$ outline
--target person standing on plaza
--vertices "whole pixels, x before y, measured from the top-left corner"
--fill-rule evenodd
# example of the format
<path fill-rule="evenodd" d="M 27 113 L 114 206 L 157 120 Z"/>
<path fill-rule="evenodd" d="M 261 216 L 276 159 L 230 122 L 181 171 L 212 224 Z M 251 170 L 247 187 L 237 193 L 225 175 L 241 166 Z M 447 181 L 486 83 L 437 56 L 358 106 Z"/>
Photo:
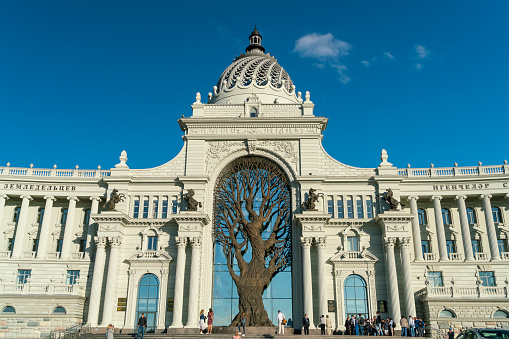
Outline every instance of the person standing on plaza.
<path fill-rule="evenodd" d="M 363 315 L 359 314 L 358 323 L 359 329 L 359 333 L 362 337 L 364 334 L 365 319 L 361 316 Z"/>
<path fill-rule="evenodd" d="M 375 324 L 375 330 L 376 328 L 377 335 L 381 336 L 383 335 L 382 330 L 382 319 L 380 314 L 378 310 L 376 313 L 377 314 Z"/>
<path fill-rule="evenodd" d="M 304 335 L 309 335 L 309 332 L 310 322 L 309 318 L 307 314 L 305 314 L 303 319 Z"/>
<path fill-rule="evenodd" d="M 449 328 L 448 337 L 448 339 L 454 339 L 454 332 L 452 328 Z"/>
<path fill-rule="evenodd" d="M 107 339 L 114 339 L 114 326 L 111 324 L 110 323 L 107 327 L 106 336 Z"/>
<path fill-rule="evenodd" d="M 241 326 L 243 329 L 242 336 L 245 336 L 245 329 L 246 319 L 245 314 L 246 313 L 242 312 L 239 325 L 238 324 L 239 334 L 241 333 Z"/>
<path fill-rule="evenodd" d="M 283 321 L 285 320 L 285 317 L 283 313 L 279 310 L 278 311 L 277 317 L 278 325 L 278 334 L 280 335 L 284 335 L 284 325 L 285 325 Z"/>
<path fill-rule="evenodd" d="M 325 335 L 325 329 L 326 323 L 324 315 L 321 315 L 320 319 L 320 323 L 321 335 Z"/>
<path fill-rule="evenodd" d="M 415 336 L 415 322 L 412 316 L 410 315 L 408 319 L 408 322 L 410 330 L 410 336 L 413 337 Z"/>
<path fill-rule="evenodd" d="M 142 313 L 139 319 L 138 324 L 138 333 L 136 339 L 143 339 L 144 335 L 147 325 L 147 320 L 143 313 Z M 141 332 L 141 336 L 140 338 L 140 334 Z"/>
<path fill-rule="evenodd" d="M 353 316 L 354 321 L 353 324 L 354 332 L 357 337 L 360 333 L 359 329 L 359 325 L 358 320 L 356 316 Z"/>
<path fill-rule="evenodd" d="M 408 322 L 404 315 L 403 315 L 400 321 L 400 325 L 402 329 L 401 334 L 402 337 L 404 337 L 408 336 Z"/>
<path fill-rule="evenodd" d="M 203 334 L 203 331 L 206 327 L 205 323 L 206 317 L 204 314 L 204 310 L 203 308 L 200 312 L 199 322 L 200 334 Z"/>
<path fill-rule="evenodd" d="M 331 319 L 328 314 L 327 316 L 326 314 L 326 328 L 327 332 L 326 330 L 327 335 L 332 335 L 332 326 Z"/>
<path fill-rule="evenodd" d="M 212 309 L 213 308 L 209 308 L 209 310 L 207 316 L 207 334 L 211 334 L 212 332 L 213 321 L 214 317 L 214 313 Z"/>
<path fill-rule="evenodd" d="M 350 316 L 347 316 L 347 318 L 344 325 L 345 325 L 345 331 L 346 335 L 350 335 L 351 334 L 350 329 Z"/>

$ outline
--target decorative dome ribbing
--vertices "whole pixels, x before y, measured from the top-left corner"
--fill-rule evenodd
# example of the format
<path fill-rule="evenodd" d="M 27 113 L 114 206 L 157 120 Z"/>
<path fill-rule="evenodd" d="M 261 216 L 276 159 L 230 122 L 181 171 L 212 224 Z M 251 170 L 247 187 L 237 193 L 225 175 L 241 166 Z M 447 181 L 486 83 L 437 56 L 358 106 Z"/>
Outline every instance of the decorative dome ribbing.
<path fill-rule="evenodd" d="M 299 103 L 295 94 L 295 87 L 288 73 L 279 65 L 274 57 L 264 53 L 265 49 L 261 45 L 261 36 L 255 28 L 250 37 L 251 44 L 246 48 L 246 53 L 239 56 L 233 62 L 222 74 L 214 88 L 213 96 L 209 103 L 213 104 L 240 103 L 244 102 L 248 96 L 255 94 L 261 98 L 262 102 L 269 103 L 277 102 L 284 103 Z"/>

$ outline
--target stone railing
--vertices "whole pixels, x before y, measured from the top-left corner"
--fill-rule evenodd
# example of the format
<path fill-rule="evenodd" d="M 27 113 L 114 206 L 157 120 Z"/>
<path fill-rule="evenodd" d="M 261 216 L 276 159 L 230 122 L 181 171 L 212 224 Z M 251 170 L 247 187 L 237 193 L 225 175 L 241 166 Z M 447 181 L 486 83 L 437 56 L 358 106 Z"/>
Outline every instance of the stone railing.
<path fill-rule="evenodd" d="M 496 286 L 484 286 L 480 285 L 475 287 L 457 287 L 453 286 L 449 287 L 426 286 L 423 296 L 431 297 L 446 298 L 478 298 L 495 297 L 508 298 L 508 290 L 507 286 L 498 287 Z"/>
<path fill-rule="evenodd" d="M 483 261 L 487 261 L 489 260 L 489 256 L 488 253 L 478 252 L 479 253 L 475 253 L 475 260 Z"/>
<path fill-rule="evenodd" d="M 23 258 L 26 259 L 34 259 L 36 256 L 36 251 L 26 251 L 24 252 L 23 253 Z"/>
<path fill-rule="evenodd" d="M 398 169 L 397 172 L 399 176 L 410 177 L 441 177 L 464 176 L 498 175 L 509 174 L 509 165 L 505 164 L 504 165 L 486 166 L 478 165 L 480 166 L 465 167 L 425 168 L 416 168 Z"/>
<path fill-rule="evenodd" d="M 438 257 L 436 253 L 423 253 L 423 257 L 425 261 L 437 261 L 437 259 Z"/>
<path fill-rule="evenodd" d="M 500 253 L 501 255 L 502 260 L 509 260 L 509 252 L 502 252 Z"/>
<path fill-rule="evenodd" d="M 0 285 L 0 293 L 7 294 L 35 294 L 58 295 L 71 295 L 84 296 L 84 288 L 79 284 L 70 285 L 58 284 L 41 284 L 27 283 L 23 284 L 11 283 L 4 283 Z"/>
<path fill-rule="evenodd" d="M 0 259 L 4 259 L 9 258 L 11 257 L 11 253 L 13 252 L 9 251 L 0 251 Z"/>
<path fill-rule="evenodd" d="M 82 260 L 84 258 L 85 254 L 84 252 L 73 252 L 75 253 L 71 253 L 71 259 L 74 260 Z"/>
<path fill-rule="evenodd" d="M 59 259 L 60 257 L 60 252 L 49 252 L 47 258 L 50 259 Z"/>
<path fill-rule="evenodd" d="M 57 168 L 49 169 L 23 168 L 6 166 L 5 166 L 0 166 L 0 176 L 22 176 L 45 177 L 66 177 L 89 178 L 96 178 L 107 177 L 111 175 L 111 171 L 107 170 L 102 170 L 99 168 L 96 170 L 63 169 L 55 169 Z"/>
<path fill-rule="evenodd" d="M 461 253 L 449 253 L 449 259 L 452 261 L 463 261 L 463 257 Z"/>

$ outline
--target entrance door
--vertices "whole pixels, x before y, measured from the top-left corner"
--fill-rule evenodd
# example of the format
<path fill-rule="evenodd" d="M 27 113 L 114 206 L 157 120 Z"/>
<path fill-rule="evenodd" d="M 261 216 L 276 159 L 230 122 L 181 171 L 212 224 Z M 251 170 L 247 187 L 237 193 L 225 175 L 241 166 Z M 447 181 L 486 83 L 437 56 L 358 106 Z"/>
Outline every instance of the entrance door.
<path fill-rule="evenodd" d="M 159 279 L 153 274 L 145 274 L 140 280 L 138 287 L 138 291 L 136 313 L 136 321 L 135 328 L 137 328 L 137 323 L 142 313 L 144 314 L 147 319 L 147 332 L 155 332 L 155 328 L 157 327 L 157 317 L 159 300 Z"/>

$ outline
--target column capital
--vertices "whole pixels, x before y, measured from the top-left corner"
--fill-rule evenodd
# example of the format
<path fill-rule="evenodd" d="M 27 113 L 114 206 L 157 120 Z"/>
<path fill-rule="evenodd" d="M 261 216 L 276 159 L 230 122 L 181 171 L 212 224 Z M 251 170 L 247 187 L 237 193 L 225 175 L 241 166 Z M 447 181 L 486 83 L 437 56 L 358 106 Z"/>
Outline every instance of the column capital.
<path fill-rule="evenodd" d="M 117 236 L 118 237 L 110 237 L 110 245 L 113 247 L 120 247 L 120 246 L 122 242 L 122 238 Z"/>
<path fill-rule="evenodd" d="M 404 247 L 409 248 L 411 243 L 412 242 L 410 237 L 403 237 L 399 239 L 400 243 L 401 246 Z"/>
<path fill-rule="evenodd" d="M 103 248 L 105 247 L 107 242 L 107 238 L 103 236 L 95 236 L 94 239 L 94 241 L 96 245 L 96 247 L 99 247 Z"/>
<path fill-rule="evenodd" d="M 484 198 L 491 199 L 492 197 L 492 195 L 490 194 L 483 194 L 479 196 L 480 201 L 481 200 L 486 199 Z"/>
<path fill-rule="evenodd" d="M 467 196 L 465 195 L 458 195 L 453 199 L 457 200 L 461 200 L 459 199 L 466 200 L 467 198 Z"/>
<path fill-rule="evenodd" d="M 185 248 L 187 244 L 187 237 L 175 237 L 175 242 L 176 240 L 177 247 L 182 248 L 182 247 Z"/>
<path fill-rule="evenodd" d="M 29 195 L 21 195 L 20 198 L 23 199 L 28 199 L 30 201 L 34 199 Z"/>
<path fill-rule="evenodd" d="M 198 248 L 201 247 L 202 243 L 201 238 L 197 237 L 192 237 L 194 238 L 190 238 L 189 241 L 190 242 L 192 247 L 194 248 Z"/>
<path fill-rule="evenodd" d="M 50 200 L 55 201 L 58 200 L 53 196 L 44 196 L 45 201 L 46 200 Z"/>
<path fill-rule="evenodd" d="M 315 241 L 318 248 L 325 248 L 327 243 L 327 237 L 315 237 Z"/>
<path fill-rule="evenodd" d="M 160 272 L 162 277 L 168 277 L 169 273 L 169 270 L 167 269 L 161 269 Z"/>
<path fill-rule="evenodd" d="M 506 192 L 505 197 L 509 199 L 509 193 L 507 193 Z"/>
<path fill-rule="evenodd" d="M 415 201 L 419 200 L 419 197 L 414 195 L 412 196 L 408 196 L 407 199 L 408 201 L 415 200 Z"/>
<path fill-rule="evenodd" d="M 309 248 L 311 247 L 312 239 L 311 237 L 301 237 L 301 246 L 304 248 Z"/>
<path fill-rule="evenodd" d="M 436 200 L 441 200 L 442 198 L 442 196 L 437 196 L 439 195 L 435 196 L 436 195 L 430 197 L 430 199 L 431 201 Z"/>
<path fill-rule="evenodd" d="M 89 200 L 93 201 L 96 200 L 100 202 L 101 201 L 101 197 L 97 196 L 91 196 L 93 197 L 89 197 Z"/>
<path fill-rule="evenodd" d="M 75 196 L 70 196 L 66 198 L 68 199 L 67 200 L 71 201 L 73 200 L 77 202 L 80 200 Z"/>
<path fill-rule="evenodd" d="M 9 198 L 9 196 L 5 194 L 1 194 L 3 195 L 0 195 L 0 198 L 2 198 L 6 200 L 10 199 Z"/>
<path fill-rule="evenodd" d="M 392 249 L 394 248 L 397 241 L 397 238 L 391 237 L 384 237 L 384 244 L 386 248 L 387 249 L 392 248 Z"/>

